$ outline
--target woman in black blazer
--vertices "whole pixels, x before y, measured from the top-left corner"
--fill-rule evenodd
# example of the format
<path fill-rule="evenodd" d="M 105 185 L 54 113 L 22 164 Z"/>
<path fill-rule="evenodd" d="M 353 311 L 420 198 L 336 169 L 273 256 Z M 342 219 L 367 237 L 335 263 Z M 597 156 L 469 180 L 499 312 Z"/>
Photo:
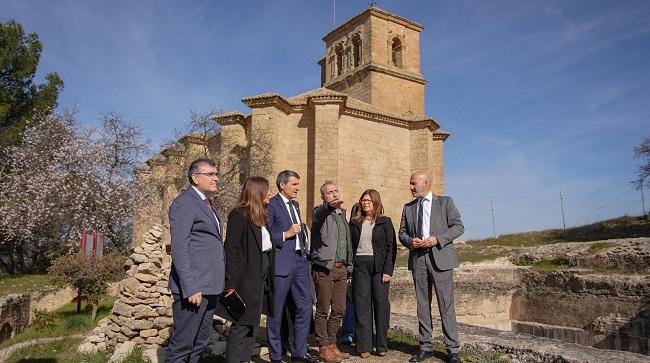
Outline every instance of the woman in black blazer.
<path fill-rule="evenodd" d="M 394 227 L 390 218 L 383 215 L 383 208 L 380 196 L 376 190 L 369 189 L 364 191 L 359 200 L 360 207 L 350 222 L 350 228 L 354 258 L 352 281 L 352 286 L 356 317 L 356 350 L 362 358 L 368 358 L 373 348 L 373 315 L 376 334 L 376 353 L 380 356 L 385 356 L 388 349 L 387 331 L 389 326 L 390 308 L 390 303 L 388 298 L 389 286 L 394 267 L 397 247 Z"/>
<path fill-rule="evenodd" d="M 266 229 L 267 215 L 267 206 L 271 195 L 268 180 L 260 177 L 250 177 L 245 182 L 237 204 L 228 217 L 227 233 L 224 245 L 226 259 L 225 274 L 224 295 L 229 296 L 236 291 L 247 306 L 242 317 L 236 320 L 228 313 L 223 304 L 219 304 L 217 314 L 224 317 L 232 322 L 227 342 L 226 357 L 227 362 L 237 363 L 250 361 L 253 351 L 261 314 L 267 314 L 272 311 L 274 270 L 274 254 L 269 234 Z"/>

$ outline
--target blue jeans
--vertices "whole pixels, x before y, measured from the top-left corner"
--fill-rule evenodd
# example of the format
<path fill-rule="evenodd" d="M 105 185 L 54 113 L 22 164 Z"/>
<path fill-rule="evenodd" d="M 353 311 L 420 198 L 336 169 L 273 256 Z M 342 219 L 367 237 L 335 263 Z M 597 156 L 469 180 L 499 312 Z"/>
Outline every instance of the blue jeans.
<path fill-rule="evenodd" d="M 344 315 L 341 329 L 339 341 L 344 342 L 351 343 L 355 341 L 355 314 L 353 300 L 352 301 L 351 285 L 348 285 L 347 290 L 347 301 L 346 310 Z"/>

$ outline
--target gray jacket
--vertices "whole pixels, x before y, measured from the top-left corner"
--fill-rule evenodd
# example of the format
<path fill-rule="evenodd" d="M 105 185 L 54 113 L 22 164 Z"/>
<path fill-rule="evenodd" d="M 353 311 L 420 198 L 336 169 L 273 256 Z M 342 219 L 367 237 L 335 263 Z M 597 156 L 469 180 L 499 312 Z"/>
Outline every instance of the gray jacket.
<path fill-rule="evenodd" d="M 433 194 L 432 206 L 430 224 L 430 234 L 436 236 L 439 243 L 430 249 L 435 263 L 440 270 L 449 270 L 458 267 L 459 263 L 458 256 L 453 245 L 453 240 L 460 236 L 465 231 L 458 211 L 453 202 L 452 198 L 447 196 L 437 196 Z M 406 247 L 410 249 L 408 267 L 409 270 L 413 270 L 414 259 L 418 253 L 411 248 L 411 242 L 416 235 L 417 207 L 417 200 L 413 200 L 405 205 L 403 211 L 399 231 L 399 240 Z"/>
<path fill-rule="evenodd" d="M 311 254 L 313 264 L 321 266 L 329 270 L 331 270 L 335 261 L 338 239 L 338 227 L 337 220 L 334 215 L 336 213 L 341 214 L 346 231 L 347 247 L 347 257 L 345 263 L 348 273 L 352 272 L 353 253 L 349 225 L 345 222 L 346 218 L 346 213 L 344 209 L 334 209 L 326 202 L 321 205 L 313 209 L 312 223 Z"/>
<path fill-rule="evenodd" d="M 172 262 L 168 286 L 171 292 L 185 298 L 200 292 L 204 295 L 216 295 L 221 293 L 224 285 L 225 265 L 224 250 L 222 240 L 221 220 L 215 208 L 210 209 L 192 187 L 188 187 L 188 189 L 179 195 L 173 202 L 169 210 L 169 215 L 171 238 L 171 254 Z M 215 215 L 219 220 L 219 228 L 216 220 Z"/>

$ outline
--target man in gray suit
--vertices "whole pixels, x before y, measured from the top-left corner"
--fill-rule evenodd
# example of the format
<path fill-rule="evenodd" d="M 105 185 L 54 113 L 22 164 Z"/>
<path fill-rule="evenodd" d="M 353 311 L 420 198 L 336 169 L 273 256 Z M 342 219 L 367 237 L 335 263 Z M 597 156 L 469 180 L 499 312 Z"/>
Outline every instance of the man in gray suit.
<path fill-rule="evenodd" d="M 212 322 L 218 296 L 223 290 L 225 265 L 222 238 L 222 223 L 217 211 L 212 205 L 211 198 L 217 190 L 217 171 L 215 162 L 209 159 L 199 159 L 192 162 L 188 171 L 188 178 L 191 185 L 173 201 L 169 211 L 172 265 L 169 280 L 169 288 L 172 293 L 174 301 L 172 305 L 174 328 L 168 347 L 167 362 L 198 362 L 202 351 L 207 347 L 212 329 Z"/>
<path fill-rule="evenodd" d="M 431 314 L 432 284 L 434 286 L 441 319 L 445 345 L 448 355 L 448 362 L 459 363 L 458 353 L 460 345 L 454 305 L 453 284 L 453 269 L 459 266 L 458 256 L 453 246 L 453 240 L 460 236 L 464 230 L 460 217 L 451 197 L 432 194 L 430 177 L 424 172 L 418 171 L 412 174 L 410 181 L 410 190 L 416 199 L 404 205 L 399 231 L 400 242 L 410 250 L 409 254 L 408 269 L 412 272 L 416 293 L 419 330 L 420 350 L 410 358 L 410 362 L 420 362 L 434 355 L 432 344 L 432 321 Z"/>

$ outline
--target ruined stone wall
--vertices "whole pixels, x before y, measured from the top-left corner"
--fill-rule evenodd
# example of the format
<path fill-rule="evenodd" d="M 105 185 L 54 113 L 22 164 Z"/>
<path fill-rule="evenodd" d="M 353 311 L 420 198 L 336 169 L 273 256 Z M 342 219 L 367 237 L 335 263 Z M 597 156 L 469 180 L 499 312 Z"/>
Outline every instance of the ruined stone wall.
<path fill-rule="evenodd" d="M 31 298 L 29 294 L 25 294 L 19 295 L 15 294 L 4 297 L 0 301 L 0 342 L 11 338 L 22 331 L 28 326 L 30 317 L 30 304 Z"/>
<path fill-rule="evenodd" d="M 511 318 L 518 321 L 513 327 L 518 331 L 542 336 L 562 338 L 569 341 L 593 346 L 601 348 L 623 350 L 650 355 L 650 281 L 643 275 L 626 275 L 582 274 L 570 271 L 560 271 L 547 274 L 530 272 L 524 275 L 522 292 L 515 301 L 518 314 Z"/>

